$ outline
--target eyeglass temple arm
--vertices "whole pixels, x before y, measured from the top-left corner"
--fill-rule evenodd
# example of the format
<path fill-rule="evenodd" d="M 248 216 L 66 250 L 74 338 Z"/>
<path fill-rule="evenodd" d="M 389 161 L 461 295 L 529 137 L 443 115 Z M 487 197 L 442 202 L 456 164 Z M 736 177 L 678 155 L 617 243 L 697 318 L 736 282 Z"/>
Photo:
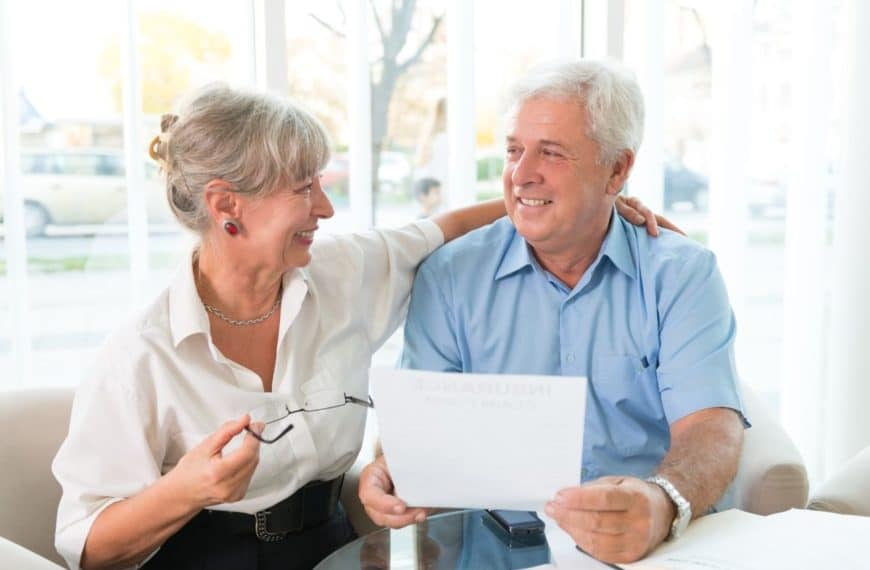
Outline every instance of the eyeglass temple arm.
<path fill-rule="evenodd" d="M 352 396 L 345 394 L 345 403 L 351 403 L 365 406 L 369 408 L 374 408 L 374 404 L 370 394 L 366 400 L 362 399 Z"/>
<path fill-rule="evenodd" d="M 288 424 L 288 426 L 275 436 L 271 438 L 266 438 L 252 429 L 248 426 L 244 426 L 244 430 L 251 434 L 254 437 L 261 442 L 269 444 L 273 443 L 277 441 L 294 428 L 294 424 Z"/>

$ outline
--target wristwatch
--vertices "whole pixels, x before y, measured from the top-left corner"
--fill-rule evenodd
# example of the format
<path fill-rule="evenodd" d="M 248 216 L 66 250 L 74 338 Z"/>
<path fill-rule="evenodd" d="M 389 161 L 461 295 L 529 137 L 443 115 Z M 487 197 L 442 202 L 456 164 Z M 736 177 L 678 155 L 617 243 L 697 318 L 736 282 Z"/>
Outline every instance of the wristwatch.
<path fill-rule="evenodd" d="M 670 531 L 666 539 L 668 542 L 676 539 L 681 535 L 688 525 L 692 518 L 692 513 L 690 504 L 669 480 L 659 475 L 655 475 L 646 479 L 647 482 L 655 484 L 664 490 L 674 504 L 677 512 L 675 517 L 671 525 Z"/>

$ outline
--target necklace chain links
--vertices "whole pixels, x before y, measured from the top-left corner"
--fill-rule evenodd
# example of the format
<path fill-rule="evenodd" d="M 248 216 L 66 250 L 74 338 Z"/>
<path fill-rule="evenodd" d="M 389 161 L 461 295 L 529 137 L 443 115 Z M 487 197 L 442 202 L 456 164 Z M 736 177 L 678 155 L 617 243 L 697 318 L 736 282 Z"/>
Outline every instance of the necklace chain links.
<path fill-rule="evenodd" d="M 279 291 L 278 297 L 267 313 L 253 319 L 239 320 L 229 317 L 217 308 L 209 304 L 203 302 L 203 306 L 208 312 L 213 314 L 222 320 L 234 326 L 248 326 L 258 324 L 266 320 L 271 317 L 281 303 L 282 296 Z"/>

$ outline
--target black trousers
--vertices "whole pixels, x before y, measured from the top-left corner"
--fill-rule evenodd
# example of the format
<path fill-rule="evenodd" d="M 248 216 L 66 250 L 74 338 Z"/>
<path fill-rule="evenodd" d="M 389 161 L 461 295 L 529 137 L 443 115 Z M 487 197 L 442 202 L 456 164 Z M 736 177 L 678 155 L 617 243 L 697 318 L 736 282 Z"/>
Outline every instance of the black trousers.
<path fill-rule="evenodd" d="M 218 523 L 208 510 L 201 511 L 174 535 L 168 539 L 153 558 L 143 567 L 148 570 L 166 569 L 183 570 L 309 570 L 332 552 L 356 538 L 356 534 L 350 524 L 343 507 L 339 504 L 333 516 L 322 524 L 288 536 L 281 542 L 262 542 L 255 536 L 253 526 L 248 531 L 230 530 Z"/>

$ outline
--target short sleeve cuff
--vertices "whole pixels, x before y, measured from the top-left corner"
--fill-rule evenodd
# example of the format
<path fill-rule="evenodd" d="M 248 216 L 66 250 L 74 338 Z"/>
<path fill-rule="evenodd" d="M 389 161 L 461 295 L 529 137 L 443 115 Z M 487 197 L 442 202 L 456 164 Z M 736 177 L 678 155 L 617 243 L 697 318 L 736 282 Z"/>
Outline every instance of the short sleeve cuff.
<path fill-rule="evenodd" d="M 721 373 L 717 374 L 708 369 L 681 371 L 679 375 L 669 374 L 662 384 L 669 386 L 661 391 L 662 404 L 668 423 L 672 424 L 682 418 L 700 410 L 711 408 L 730 408 L 739 413 L 745 428 L 750 428 L 751 424 L 745 414 L 743 404 L 735 381 L 732 376 Z M 704 378 L 705 382 L 698 382 L 697 378 Z"/>
<path fill-rule="evenodd" d="M 93 524 L 96 518 L 107 508 L 113 504 L 124 499 L 122 498 L 113 498 L 107 500 L 89 516 L 73 523 L 58 531 L 56 535 L 55 546 L 58 552 L 64 559 L 70 568 L 77 569 L 81 567 L 81 558 L 84 546 Z"/>
<path fill-rule="evenodd" d="M 439 247 L 444 244 L 444 235 L 437 223 L 429 219 L 415 220 L 412 224 L 418 228 L 425 237 L 427 245 L 428 251 L 427 253 L 430 253 Z"/>

